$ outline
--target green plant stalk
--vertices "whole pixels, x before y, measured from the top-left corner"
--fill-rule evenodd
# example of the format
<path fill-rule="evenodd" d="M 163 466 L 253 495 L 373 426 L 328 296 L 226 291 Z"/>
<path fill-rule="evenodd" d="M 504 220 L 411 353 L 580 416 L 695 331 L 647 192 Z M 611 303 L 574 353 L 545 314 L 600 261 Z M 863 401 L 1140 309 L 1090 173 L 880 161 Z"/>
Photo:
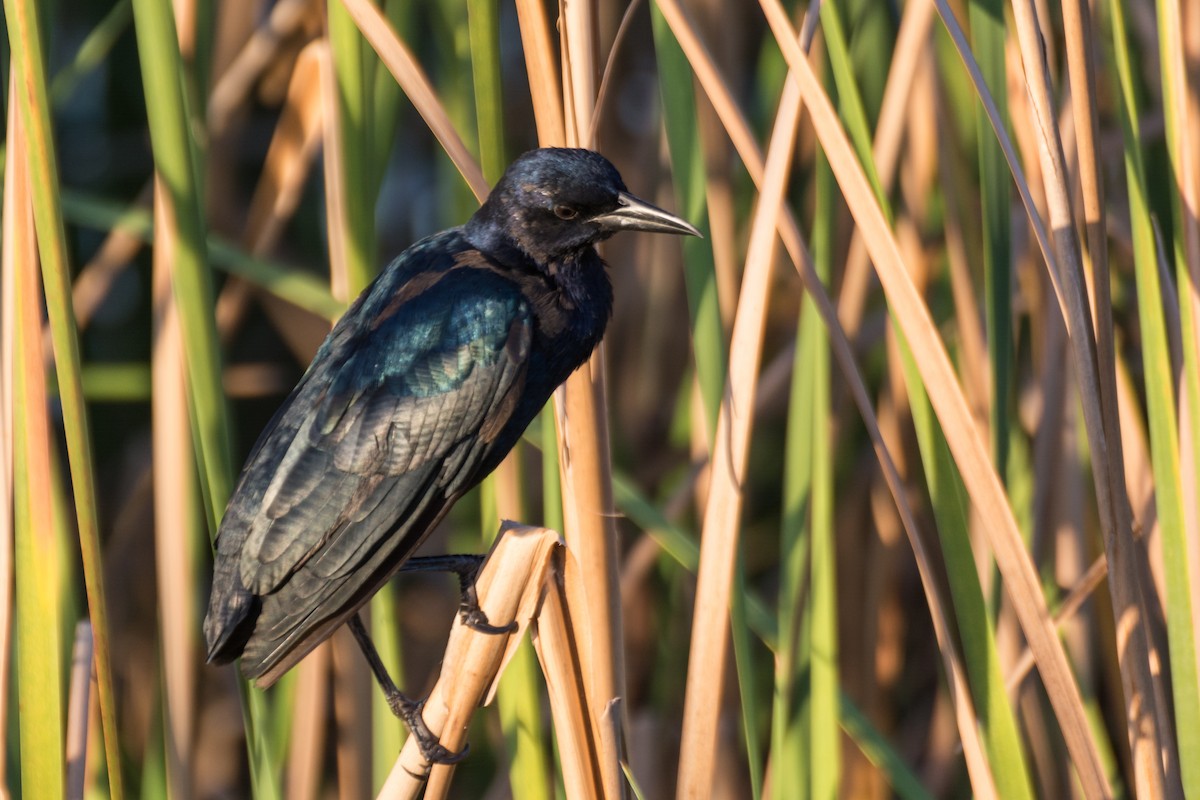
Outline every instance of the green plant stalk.
<path fill-rule="evenodd" d="M 1188 209 L 1182 190 L 1171 193 L 1173 221 L 1173 244 L 1179 305 L 1183 369 L 1179 394 L 1190 421 L 1190 437 L 1179 442 L 1183 458 L 1190 458 L 1191 475 L 1200 481 L 1200 350 L 1197 346 L 1200 336 L 1193 300 L 1200 292 L 1200 264 L 1189 262 L 1187 236 L 1188 216 L 1196 214 L 1198 209 Z M 1188 180 L 1178 147 L 1177 131 L 1186 124 L 1187 109 L 1176 107 L 1176 87 L 1182 83 L 1182 94 L 1188 91 L 1186 68 L 1182 71 L 1170 58 L 1167 40 L 1181 38 L 1181 32 L 1166 30 L 1171 20 L 1177 21 L 1182 4 L 1173 12 L 1158 0 L 1158 15 L 1164 110 L 1167 132 L 1168 153 L 1176 187 Z M 1192 696 L 1192 719 L 1178 719 L 1179 724 L 1191 725 L 1186 737 L 1180 730 L 1179 745 L 1181 754 L 1199 751 L 1183 749 L 1200 747 L 1200 735 L 1194 730 L 1200 718 L 1200 692 L 1194 683 L 1184 691 Z M 1200 794 L 1200 765 L 1195 764 L 1195 759 L 1181 758 L 1184 791 L 1193 795 Z M 1200 514 L 1198 490 L 1191 491 L 1192 527 L 1190 531 L 1184 505 L 1184 537 L 1198 535 L 1194 526 Z M 1191 649 L 1186 650 L 1182 657 L 1190 662 L 1190 675 L 1196 676 L 1195 658 L 1200 658 L 1194 638 L 1196 621 L 1194 617 L 1187 622 L 1192 626 Z M 1186 595 L 1193 613 L 1197 607 L 1190 580 L 1185 579 L 1179 589 L 1179 595 Z M 1164 539 L 1164 557 L 1188 558 L 1187 549 L 1169 554 Z M 1171 639 L 1172 652 L 1188 644 L 1185 639 Z M 1179 696 L 1176 683 L 1176 714 L 1180 716 L 1179 702 L 1189 702 Z M 1192 563 L 1184 562 L 1183 575 L 1192 574 Z M 1186 502 L 1187 493 L 1183 493 L 1181 504 Z"/>
<path fill-rule="evenodd" d="M 826 2 L 821 5 L 820 18 L 827 49 L 834 85 L 831 89 L 831 98 L 835 98 L 848 135 L 874 193 L 888 220 L 892 220 L 891 206 L 874 162 L 872 137 L 860 92 L 857 85 L 847 43 L 835 2 Z"/>
<path fill-rule="evenodd" d="M 213 538 L 233 486 L 232 443 L 221 377 L 221 361 L 216 330 L 211 276 L 208 269 L 203 216 L 203 193 L 199 184 L 184 87 L 184 73 L 171 5 L 152 0 L 134 0 L 134 19 L 157 181 L 172 225 L 173 277 L 184 348 L 190 414 L 209 534 Z M 276 768 L 270 761 L 263 718 L 255 716 L 253 702 L 242 703 L 252 782 L 256 798 L 277 798 Z"/>
<path fill-rule="evenodd" d="M 51 481 L 50 471 L 33 466 L 34 449 L 39 446 L 29 424 L 14 424 L 13 473 L 14 517 L 13 567 L 15 573 L 17 698 L 21 712 L 17 714 L 20 743 L 20 772 L 22 791 L 30 798 L 54 798 L 63 797 L 65 766 L 63 750 L 63 656 L 60 626 L 58 547 L 53 530 L 35 523 L 34 481 Z M 27 308 L 17 308 L 16 313 L 13 383 L 14 423 L 46 412 L 44 408 L 30 408 L 39 395 L 28 378 L 42 373 L 43 367 L 36 355 L 41 350 L 40 334 L 33 343 L 27 341 L 31 331 L 40 333 L 41 321 Z M 14 293 L 23 306 L 22 295 L 32 291 L 19 285 L 31 281 L 31 271 L 18 265 Z"/>
<path fill-rule="evenodd" d="M 28 141 L 30 184 L 43 283 L 62 401 L 64 431 L 68 452 L 90 617 L 93 629 L 95 667 L 106 758 L 109 768 L 111 796 L 119 800 L 123 793 L 110 649 L 109 629 L 103 584 L 103 573 L 87 411 L 82 392 L 79 345 L 71 301 L 71 281 L 61 209 L 58 202 L 59 181 L 52 132 L 38 9 L 27 0 L 4 0 L 13 63 L 19 88 L 17 103 Z"/>
<path fill-rule="evenodd" d="M 371 600 L 371 623 L 372 639 L 388 673 L 399 686 L 404 686 L 401 641 L 397 623 L 398 617 L 395 585 L 389 582 L 382 587 Z M 398 754 L 403 746 L 406 733 L 402 723 L 389 708 L 381 692 L 373 692 L 372 715 L 372 773 L 373 789 L 376 793 L 384 784 Z"/>
<path fill-rule="evenodd" d="M 134 0 L 134 17 L 155 167 L 174 228 L 174 278 L 183 338 L 194 433 L 211 537 L 215 532 L 232 488 L 231 438 L 221 380 L 221 364 L 213 308 L 213 294 L 205 244 L 202 193 L 198 184 L 182 81 L 182 66 L 171 5 L 151 0 Z"/>
<path fill-rule="evenodd" d="M 345 257 L 349 298 L 353 298 L 369 283 L 376 273 L 374 213 L 376 196 L 362 190 L 378 183 L 376 165 L 370 162 L 372 153 L 372 115 L 371 102 L 375 86 L 367 77 L 374 72 L 368 68 L 375 56 L 340 0 L 328 4 L 328 31 L 337 90 L 337 106 L 341 140 L 340 151 L 326 156 L 340 159 L 343 169 L 346 224 Z"/>
<path fill-rule="evenodd" d="M 1008 699 L 996 643 L 995 626 L 984 597 L 970 541 L 967 496 L 948 446 L 938 424 L 909 348 L 898 327 L 894 327 L 900 346 L 904 374 L 932 507 L 941 544 L 973 702 L 984 733 L 984 740 L 999 796 L 1005 798 L 1030 798 L 1034 796 L 1015 717 Z"/>
<path fill-rule="evenodd" d="M 809 524 L 812 485 L 811 428 L 807 423 L 815 415 L 812 371 L 815 360 L 812 350 L 819 342 L 810 332 L 807 298 L 800 321 L 791 382 L 785 452 L 780 547 L 781 565 L 778 610 L 779 640 L 775 662 L 771 742 L 772 800 L 789 800 L 793 791 L 808 796 L 812 770 L 810 750 L 807 746 L 811 712 L 810 632 L 805 624 L 804 590 L 809 569 L 811 540 Z"/>
<path fill-rule="evenodd" d="M 1145 388 L 1150 434 L 1151 460 L 1155 481 L 1155 499 L 1161 532 L 1166 588 L 1167 623 L 1177 740 L 1184 791 L 1188 796 L 1200 796 L 1200 761 L 1187 755 L 1200 752 L 1200 679 L 1198 675 L 1182 489 L 1178 429 L 1176 420 L 1175 389 L 1172 375 L 1152 219 L 1138 129 L 1139 115 L 1123 9 L 1114 0 L 1109 0 L 1116 71 L 1120 89 L 1118 110 L 1123 136 L 1145 381 Z"/>
<path fill-rule="evenodd" d="M 802 335 L 811 339 L 811 362 L 805 364 L 811 395 L 811 413 L 807 418 L 790 420 L 808 429 L 808 455 L 811 461 L 810 543 L 809 578 L 811 601 L 805 608 L 810 689 L 808 729 L 811 797 L 829 798 L 838 796 L 841 760 L 838 730 L 838 655 L 836 573 L 833 512 L 833 459 L 831 437 L 830 351 L 827 333 L 810 296 L 805 295 L 802 317 Z M 827 160 L 818 155 L 816 177 L 817 209 L 812 240 L 814 262 L 818 277 L 828 285 L 832 273 L 835 195 L 835 185 Z"/>
<path fill-rule="evenodd" d="M 374 171 L 375 179 L 371 186 L 370 196 L 377 198 L 387 173 L 387 166 L 391 156 L 399 114 L 404 94 L 389 70 L 376 68 L 374 78 L 374 89 L 372 101 L 372 126 L 371 140 L 373 149 L 372 162 L 376 167 Z M 411 40 L 413 17 L 417 10 L 416 4 L 402 0 L 385 0 L 382 4 L 384 14 L 392 28 L 402 40 Z"/>
<path fill-rule="evenodd" d="M 987 338 L 992 381 L 991 390 L 990 424 L 991 446 L 997 473 L 1003 481 L 1007 474 L 1011 367 L 1014 356 L 1012 342 L 1010 177 L 1003 151 L 991 130 L 982 104 L 976 102 L 976 130 L 982 216 L 983 259 Z M 973 50 L 997 107 L 1003 114 L 1007 107 L 1004 0 L 971 0 L 969 12 Z"/>
<path fill-rule="evenodd" d="M 693 76 L 688 61 L 657 6 L 651 5 L 651 15 L 665 128 L 677 201 L 685 217 L 696 225 L 706 238 L 686 237 L 682 242 L 684 257 L 684 272 L 692 331 L 692 342 L 709 443 L 715 433 L 727 366 L 725 335 L 721 322 L 714 261 L 708 220 L 704 162 L 698 126 Z"/>
<path fill-rule="evenodd" d="M 499 3 L 495 0 L 467 0 L 467 10 L 472 76 L 474 87 L 475 110 L 481 167 L 487 182 L 493 186 L 503 173 L 507 163 L 503 131 L 504 125 L 502 79 L 500 59 Z"/>

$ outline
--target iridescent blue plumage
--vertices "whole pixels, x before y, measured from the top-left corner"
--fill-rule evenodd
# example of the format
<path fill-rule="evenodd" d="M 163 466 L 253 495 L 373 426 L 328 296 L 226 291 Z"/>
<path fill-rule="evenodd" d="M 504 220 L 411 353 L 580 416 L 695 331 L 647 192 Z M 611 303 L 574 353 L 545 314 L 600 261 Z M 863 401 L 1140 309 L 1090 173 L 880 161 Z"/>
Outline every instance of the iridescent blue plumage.
<path fill-rule="evenodd" d="M 496 467 L 552 393 L 598 344 L 611 313 L 612 290 L 593 244 L 620 229 L 695 233 L 686 223 L 629 195 L 612 165 L 595 153 L 578 150 L 537 150 L 517 159 L 469 223 L 419 241 L 394 260 L 336 324 L 301 380 L 254 446 L 219 530 L 213 587 L 205 629 L 211 661 L 228 661 L 240 656 L 243 673 L 268 686 L 353 614 L 403 564 L 458 498 Z"/>

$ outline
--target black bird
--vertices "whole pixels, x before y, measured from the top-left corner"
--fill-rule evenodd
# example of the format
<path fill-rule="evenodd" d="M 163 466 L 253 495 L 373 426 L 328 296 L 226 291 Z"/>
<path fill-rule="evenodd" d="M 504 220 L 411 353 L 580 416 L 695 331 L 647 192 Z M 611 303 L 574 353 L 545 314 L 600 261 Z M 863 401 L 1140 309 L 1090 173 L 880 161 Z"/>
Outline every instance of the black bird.
<path fill-rule="evenodd" d="M 577 149 L 537 149 L 512 162 L 484 204 L 466 224 L 418 241 L 390 263 L 335 325 L 300 382 L 260 436 L 247 461 L 219 529 L 212 592 L 205 624 L 209 662 L 225 663 L 241 656 L 241 672 L 268 687 L 343 623 L 349 622 L 395 712 L 409 724 L 429 760 L 453 760 L 422 724 L 419 705 L 401 695 L 384 671 L 356 612 L 408 559 L 456 501 L 495 469 L 554 391 L 595 349 L 611 316 L 612 288 L 595 244 L 622 230 L 700 235 L 690 224 L 629 194 L 615 167 L 598 153 Z M 440 563 L 462 573 L 471 571 L 449 556 Z M 472 622 L 488 630 L 480 614 Z"/>

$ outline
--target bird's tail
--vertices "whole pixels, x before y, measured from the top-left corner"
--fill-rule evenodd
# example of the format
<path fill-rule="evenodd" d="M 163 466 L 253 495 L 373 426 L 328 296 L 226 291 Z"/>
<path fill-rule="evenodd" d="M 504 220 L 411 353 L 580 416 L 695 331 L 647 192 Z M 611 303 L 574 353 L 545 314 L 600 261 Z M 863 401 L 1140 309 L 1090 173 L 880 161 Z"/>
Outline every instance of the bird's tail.
<path fill-rule="evenodd" d="M 209 606 L 204 625 L 204 631 L 208 647 L 207 660 L 211 663 L 230 663 L 240 655 L 254 630 L 262 602 L 243 585 L 235 560 L 217 558 Z"/>

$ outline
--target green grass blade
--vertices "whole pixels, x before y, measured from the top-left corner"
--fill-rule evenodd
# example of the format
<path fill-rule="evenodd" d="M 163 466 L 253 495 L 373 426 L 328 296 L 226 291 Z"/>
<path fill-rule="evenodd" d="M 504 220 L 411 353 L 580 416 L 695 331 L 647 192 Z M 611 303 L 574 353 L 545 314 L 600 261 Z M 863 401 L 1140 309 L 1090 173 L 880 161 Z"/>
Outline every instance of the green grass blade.
<path fill-rule="evenodd" d="M 807 429 L 807 454 L 811 462 L 809 578 L 811 601 L 805 608 L 810 696 L 808 702 L 808 730 L 811 795 L 818 799 L 838 796 L 841 762 L 838 729 L 838 658 L 836 572 L 833 513 L 834 468 L 831 438 L 830 352 L 827 333 L 810 296 L 806 294 L 802 314 L 802 349 L 810 351 L 803 370 L 811 393 L 811 414 L 803 418 L 793 418 L 788 421 Z M 813 255 L 818 277 L 827 284 L 831 280 L 833 252 L 835 188 L 827 160 L 817 156 L 817 209 L 814 222 Z"/>
<path fill-rule="evenodd" d="M 654 4 L 651 14 L 667 143 L 672 166 L 673 182 L 681 214 L 698 227 L 706 238 L 687 237 L 682 241 L 689 312 L 691 318 L 693 351 L 710 443 L 715 431 L 724 384 L 727 361 L 725 339 L 718 302 L 716 274 L 708 221 L 704 166 L 694 92 L 694 80 L 687 59 L 658 8 Z"/>
<path fill-rule="evenodd" d="M 59 194 L 58 168 L 51 122 L 38 7 L 23 0 L 5 0 L 5 11 L 17 87 L 16 102 L 29 146 L 29 180 L 45 298 L 55 355 L 55 365 L 61 389 L 62 412 L 88 602 L 88 610 L 93 628 L 95 663 L 104 743 L 112 797 L 120 799 L 123 791 L 108 624 L 88 417 L 82 387 L 79 344 L 71 298 L 71 278 Z"/>
<path fill-rule="evenodd" d="M 374 64 L 377 58 L 362 36 L 342 2 L 331 2 L 328 7 L 328 34 L 332 52 L 337 94 L 338 122 L 341 140 L 338 152 L 329 152 L 326 157 L 339 158 L 342 168 L 345 221 L 344 254 L 349 298 L 355 297 L 375 275 L 377 268 L 375 250 L 375 195 L 362 189 L 377 185 L 377 165 L 372 163 L 372 108 Z"/>
<path fill-rule="evenodd" d="M 213 293 L 208 265 L 204 232 L 202 192 L 197 179 L 182 80 L 182 67 L 171 6 L 152 0 L 134 0 L 134 15 L 155 167 L 173 219 L 174 277 L 183 338 L 195 438 L 210 527 L 210 535 L 214 535 L 232 488 L 233 475 L 230 432 L 220 376 L 220 356 L 213 310 Z"/>
<path fill-rule="evenodd" d="M 984 597 L 970 540 L 966 492 L 907 345 L 900 335 L 904 372 L 914 424 L 920 443 L 919 448 L 940 540 L 974 706 L 984 732 L 984 739 L 999 794 L 1005 798 L 1033 798 L 1032 784 L 1025 761 L 1015 716 L 1008 699 L 997 648 L 995 626 Z"/>
<path fill-rule="evenodd" d="M 64 791 L 64 654 L 60 630 L 61 610 L 59 606 L 59 551 L 52 518 L 50 436 L 42 378 L 40 305 L 34 270 L 17 264 L 14 285 L 16 323 L 13 374 L 13 478 L 14 524 L 13 560 L 16 608 L 15 657 L 17 691 L 20 749 L 20 773 L 23 795 L 32 798 L 61 798 Z"/>
<path fill-rule="evenodd" d="M 1156 507 L 1161 531 L 1166 588 L 1167 627 L 1177 736 L 1185 794 L 1200 794 L 1200 761 L 1187 755 L 1200 752 L 1200 677 L 1198 673 L 1189 570 L 1189 548 L 1186 540 L 1174 379 L 1172 375 L 1152 216 L 1153 212 L 1138 130 L 1139 116 L 1135 85 L 1134 61 L 1126 32 L 1123 8 L 1113 0 L 1110 5 L 1114 61 L 1120 93 L 1118 112 L 1122 128 L 1137 290 L 1137 295 Z"/>
<path fill-rule="evenodd" d="M 499 3 L 495 0 L 467 0 L 467 10 L 476 122 L 479 133 L 480 166 L 488 183 L 494 185 L 508 165 L 504 137 L 504 103 L 500 57 Z"/>
<path fill-rule="evenodd" d="M 987 335 L 992 380 L 990 418 L 991 447 L 997 471 L 1003 481 L 1007 473 L 1011 365 L 1013 361 L 1011 283 L 1011 226 L 1010 209 L 1011 179 L 1003 152 L 988 123 L 982 104 L 976 103 L 976 125 L 982 223 L 984 283 Z M 971 0 L 969 14 L 973 51 L 997 107 L 1003 115 L 1007 108 L 1007 77 L 1005 57 L 1005 25 L 1003 0 Z"/>

